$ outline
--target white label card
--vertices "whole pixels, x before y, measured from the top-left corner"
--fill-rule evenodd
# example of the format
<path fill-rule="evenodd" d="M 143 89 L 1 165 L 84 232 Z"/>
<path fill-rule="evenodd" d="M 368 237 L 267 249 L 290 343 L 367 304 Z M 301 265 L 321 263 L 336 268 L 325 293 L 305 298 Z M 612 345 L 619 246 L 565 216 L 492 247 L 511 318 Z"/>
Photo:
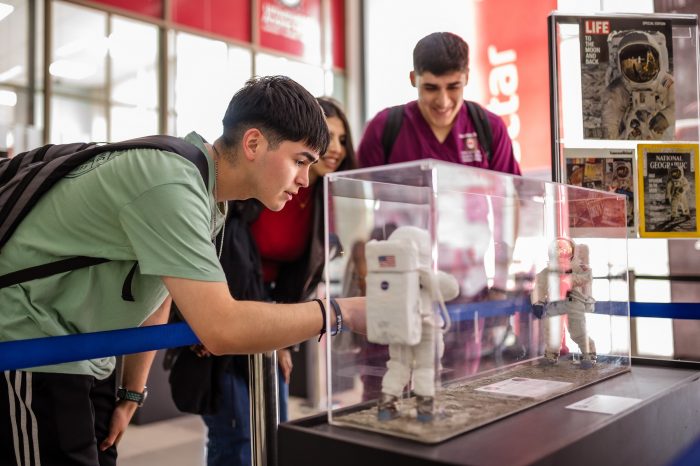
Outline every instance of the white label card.
<path fill-rule="evenodd" d="M 609 414 L 616 414 L 627 409 L 632 406 L 642 401 L 641 399 L 606 395 L 595 395 L 565 407 L 568 409 Z"/>
<path fill-rule="evenodd" d="M 477 388 L 476 391 L 486 392 L 496 394 L 513 396 L 531 398 L 541 398 L 560 393 L 569 389 L 574 384 L 567 382 L 561 382 L 548 380 L 534 379 L 519 377 L 512 378 Z"/>

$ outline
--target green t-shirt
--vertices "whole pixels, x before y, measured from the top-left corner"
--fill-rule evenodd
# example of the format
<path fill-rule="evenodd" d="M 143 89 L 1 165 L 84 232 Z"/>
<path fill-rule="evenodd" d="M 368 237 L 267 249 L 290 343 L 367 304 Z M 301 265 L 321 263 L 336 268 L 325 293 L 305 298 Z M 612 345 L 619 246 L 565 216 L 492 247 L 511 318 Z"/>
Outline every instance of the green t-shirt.
<path fill-rule="evenodd" d="M 161 275 L 205 281 L 226 281 L 211 240 L 225 220 L 212 195 L 215 173 L 213 161 L 209 157 L 209 187 L 205 187 L 199 171 L 193 164 L 177 154 L 150 149 L 103 153 L 74 170 L 47 192 L 23 220 L 0 254 L 0 275 L 21 269 L 75 256 L 87 256 L 112 259 L 106 263 L 27 282 L 0 289 L 0 341 L 6 341 L 137 327 L 161 304 L 167 294 Z M 114 368 L 114 357 L 27 369 L 34 371 L 93 375 L 99 378 L 106 378 Z M 136 259 L 139 265 L 132 281 L 133 302 L 124 301 L 121 296 L 123 283 Z M 207 153 L 201 137 L 191 132 L 185 139 Z"/>

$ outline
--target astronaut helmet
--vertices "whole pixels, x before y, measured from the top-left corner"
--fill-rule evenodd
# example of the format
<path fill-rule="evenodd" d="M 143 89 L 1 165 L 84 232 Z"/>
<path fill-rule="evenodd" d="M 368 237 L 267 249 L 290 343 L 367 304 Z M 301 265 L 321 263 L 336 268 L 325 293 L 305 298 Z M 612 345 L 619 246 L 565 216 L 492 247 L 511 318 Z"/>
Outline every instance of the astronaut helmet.
<path fill-rule="evenodd" d="M 420 265 L 429 267 L 431 263 L 431 244 L 430 235 L 427 230 L 413 226 L 400 226 L 389 236 L 388 240 L 410 240 L 417 246 L 420 257 Z"/>
<path fill-rule="evenodd" d="M 615 169 L 615 175 L 617 178 L 621 178 L 623 179 L 629 177 L 630 173 L 630 167 L 626 164 L 619 164 Z"/>
<path fill-rule="evenodd" d="M 684 172 L 682 167 L 678 166 L 674 166 L 669 169 L 669 178 L 672 180 L 679 180 L 684 177 Z"/>
<path fill-rule="evenodd" d="M 620 77 L 627 87 L 634 89 L 642 89 L 656 86 L 669 71 L 668 51 L 666 45 L 666 39 L 663 33 L 659 31 L 650 32 L 633 30 L 611 32 L 608 41 L 610 66 L 614 67 L 613 74 Z"/>
<path fill-rule="evenodd" d="M 571 263 L 571 261 L 574 256 L 576 249 L 576 244 L 572 239 L 564 237 L 558 237 L 550 243 L 549 254 L 550 262 L 566 266 Z"/>

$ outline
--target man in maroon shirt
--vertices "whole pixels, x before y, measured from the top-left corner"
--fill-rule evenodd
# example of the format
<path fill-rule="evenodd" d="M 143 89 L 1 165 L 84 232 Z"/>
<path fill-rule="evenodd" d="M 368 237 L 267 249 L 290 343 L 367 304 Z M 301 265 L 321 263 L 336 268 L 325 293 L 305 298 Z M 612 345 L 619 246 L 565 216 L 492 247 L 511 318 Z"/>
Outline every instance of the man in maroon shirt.
<path fill-rule="evenodd" d="M 513 155 L 512 144 L 505 125 L 499 116 L 483 108 L 490 127 L 492 138 L 491 157 L 487 156 L 482 147 L 484 141 L 478 141 L 476 127 L 467 109 L 463 96 L 463 90 L 468 81 L 469 69 L 468 44 L 457 35 L 446 32 L 431 33 L 419 41 L 413 51 L 414 70 L 410 72 L 411 84 L 418 89 L 418 100 L 405 104 L 402 124 L 390 154 L 384 154 L 382 137 L 390 109 L 381 110 L 368 124 L 358 149 L 358 159 L 361 167 L 367 167 L 427 158 L 432 158 L 514 174 L 520 174 L 520 168 Z"/>

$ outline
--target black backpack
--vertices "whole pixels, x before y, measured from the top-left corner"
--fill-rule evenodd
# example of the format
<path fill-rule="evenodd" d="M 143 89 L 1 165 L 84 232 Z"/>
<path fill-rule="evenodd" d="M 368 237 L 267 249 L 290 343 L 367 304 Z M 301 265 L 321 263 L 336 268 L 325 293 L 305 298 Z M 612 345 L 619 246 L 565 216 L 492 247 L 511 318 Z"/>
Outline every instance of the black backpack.
<path fill-rule="evenodd" d="M 0 252 L 23 219 L 44 194 L 60 180 L 74 169 L 94 157 L 105 152 L 120 151 L 131 149 L 155 149 L 177 153 L 194 164 L 198 169 L 206 186 L 208 186 L 208 163 L 204 154 L 195 146 L 179 138 L 161 135 L 144 137 L 111 144 L 79 143 L 54 145 L 50 144 L 30 151 L 21 153 L 10 159 L 0 159 Z M 77 256 L 12 272 L 0 277 L 0 288 L 81 268 L 108 262 L 110 259 L 81 256 Z M 131 282 L 138 263 L 135 263 L 126 278 L 122 291 L 122 298 L 127 301 L 134 301 L 131 291 Z"/>
<path fill-rule="evenodd" d="M 490 164 L 492 157 L 492 151 L 493 141 L 491 129 L 487 116 L 483 108 L 477 103 L 470 101 L 465 101 L 469 115 L 475 127 L 479 143 L 486 154 L 487 160 Z M 404 113 L 404 105 L 390 107 L 387 120 L 382 135 L 382 144 L 384 155 L 384 164 L 388 163 L 390 154 L 401 127 Z"/>

